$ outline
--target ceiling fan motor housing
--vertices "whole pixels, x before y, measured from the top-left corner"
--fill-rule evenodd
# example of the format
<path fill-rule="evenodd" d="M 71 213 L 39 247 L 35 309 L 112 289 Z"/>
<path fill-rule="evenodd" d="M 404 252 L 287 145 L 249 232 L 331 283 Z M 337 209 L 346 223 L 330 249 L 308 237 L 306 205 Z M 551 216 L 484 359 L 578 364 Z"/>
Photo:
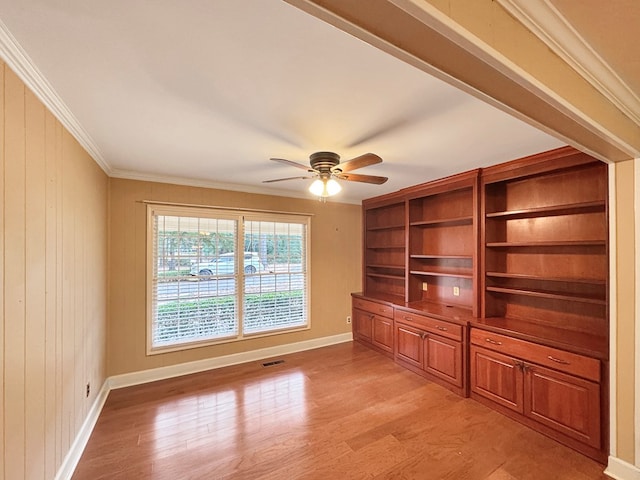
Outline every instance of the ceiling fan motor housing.
<path fill-rule="evenodd" d="M 331 152 L 317 152 L 310 155 L 310 164 L 313 169 L 321 173 L 330 173 L 332 168 L 336 166 L 340 163 L 340 157 L 338 154 Z"/>

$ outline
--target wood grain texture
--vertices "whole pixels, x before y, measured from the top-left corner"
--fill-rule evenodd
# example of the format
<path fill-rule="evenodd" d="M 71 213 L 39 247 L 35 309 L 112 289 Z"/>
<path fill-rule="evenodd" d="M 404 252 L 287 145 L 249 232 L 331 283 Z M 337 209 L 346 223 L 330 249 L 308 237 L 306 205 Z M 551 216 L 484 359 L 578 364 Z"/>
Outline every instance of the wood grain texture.
<path fill-rule="evenodd" d="M 0 479 L 46 480 L 55 478 L 106 376 L 107 212 L 108 180 L 106 175 L 9 67 L 0 62 L 0 244 L 2 252 L 0 263 L 0 434 Z M 91 381 L 92 391 L 87 398 L 84 386 Z"/>
<path fill-rule="evenodd" d="M 74 480 L 95 479 L 282 479 L 462 479 L 477 480 L 574 479 L 579 480 L 604 479 L 603 466 L 469 399 L 465 399 L 395 364 L 392 360 L 356 343 L 348 343 L 281 357 L 286 362 L 270 367 L 250 363 L 178 378 L 112 391 L 74 476 Z"/>

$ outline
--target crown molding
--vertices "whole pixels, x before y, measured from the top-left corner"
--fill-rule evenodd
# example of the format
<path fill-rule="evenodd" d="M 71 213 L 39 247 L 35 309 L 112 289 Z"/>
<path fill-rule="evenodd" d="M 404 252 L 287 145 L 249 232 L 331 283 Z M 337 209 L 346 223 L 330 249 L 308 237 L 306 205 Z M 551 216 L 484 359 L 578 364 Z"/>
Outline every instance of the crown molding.
<path fill-rule="evenodd" d="M 0 55 L 5 62 L 37 97 L 73 136 L 104 171 L 107 175 L 111 174 L 112 169 L 101 154 L 97 146 L 54 89 L 10 32 L 4 23 L 0 19 Z"/>
<path fill-rule="evenodd" d="M 640 98 L 620 77 L 606 61 L 598 54 L 569 22 L 552 4 L 549 0 L 497 0 L 499 4 L 541 40 L 556 54 L 584 78 L 614 105 L 637 124 L 640 125 Z"/>
<path fill-rule="evenodd" d="M 218 182 L 191 178 L 152 174 L 120 169 L 113 169 L 109 175 L 112 178 L 179 185 L 240 192 L 245 193 L 258 194 L 291 198 L 298 198 L 308 200 L 317 200 L 317 198 L 306 191 L 286 190 L 288 191 L 275 191 L 269 188 L 238 184 Z M 341 196 L 339 197 L 330 197 L 327 201 L 333 203 L 355 204 L 360 205 L 362 200 Z"/>

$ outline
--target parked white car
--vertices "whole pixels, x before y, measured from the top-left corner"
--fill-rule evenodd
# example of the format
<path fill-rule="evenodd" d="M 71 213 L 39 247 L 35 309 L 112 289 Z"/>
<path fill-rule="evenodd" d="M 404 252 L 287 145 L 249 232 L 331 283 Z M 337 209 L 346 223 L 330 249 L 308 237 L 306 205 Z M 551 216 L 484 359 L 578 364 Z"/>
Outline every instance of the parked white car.
<path fill-rule="evenodd" d="M 231 275 L 235 274 L 235 254 L 232 252 L 223 254 L 209 262 L 194 263 L 191 267 L 190 274 L 193 275 Z M 257 252 L 244 252 L 244 258 L 243 269 L 245 274 L 252 274 L 264 269 L 261 263 Z"/>

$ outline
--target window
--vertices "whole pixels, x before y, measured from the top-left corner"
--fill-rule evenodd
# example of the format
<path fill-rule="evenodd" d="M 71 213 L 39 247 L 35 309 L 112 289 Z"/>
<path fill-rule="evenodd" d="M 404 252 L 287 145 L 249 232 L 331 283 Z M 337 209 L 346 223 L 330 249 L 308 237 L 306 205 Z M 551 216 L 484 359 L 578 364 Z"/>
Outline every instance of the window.
<path fill-rule="evenodd" d="M 309 328 L 308 258 L 309 216 L 189 207 L 177 207 L 149 204 L 148 209 L 148 330 L 147 351 L 151 354 L 276 333 Z"/>

